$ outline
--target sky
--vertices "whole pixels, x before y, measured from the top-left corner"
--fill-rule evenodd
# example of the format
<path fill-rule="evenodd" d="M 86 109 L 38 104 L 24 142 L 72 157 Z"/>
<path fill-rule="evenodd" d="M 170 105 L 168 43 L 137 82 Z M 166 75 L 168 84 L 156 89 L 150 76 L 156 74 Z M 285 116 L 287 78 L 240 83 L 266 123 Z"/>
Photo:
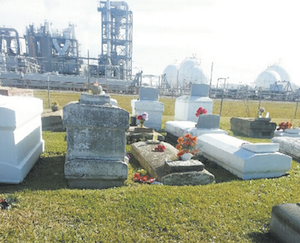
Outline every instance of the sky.
<path fill-rule="evenodd" d="M 293 0 L 183 0 L 126 0 L 133 15 L 133 74 L 140 70 L 145 74 L 161 75 L 166 67 L 171 64 L 179 65 L 188 57 L 195 56 L 201 60 L 201 66 L 207 77 L 211 78 L 211 68 L 213 63 L 212 81 L 214 85 L 218 78 L 229 77 L 227 82 L 252 84 L 259 74 L 272 64 L 280 64 L 291 76 L 291 82 L 300 85 L 300 74 L 298 70 L 300 53 L 300 36 L 297 24 L 300 20 L 297 1 Z M 25 33 L 26 27 L 33 23 L 37 28 L 46 20 L 51 23 L 55 29 L 62 30 L 68 27 L 69 23 L 76 24 L 77 38 L 81 46 L 81 55 L 86 57 L 88 49 L 91 57 L 97 57 L 101 52 L 101 15 L 97 10 L 98 0 L 0 0 L 0 26 L 15 28 L 21 37 Z"/>

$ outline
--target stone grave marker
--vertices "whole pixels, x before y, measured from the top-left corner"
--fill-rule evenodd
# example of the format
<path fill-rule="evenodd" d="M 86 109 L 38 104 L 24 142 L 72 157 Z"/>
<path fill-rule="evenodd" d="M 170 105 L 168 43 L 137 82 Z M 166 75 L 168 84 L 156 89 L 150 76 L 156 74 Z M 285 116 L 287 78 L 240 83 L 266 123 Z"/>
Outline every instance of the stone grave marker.
<path fill-rule="evenodd" d="M 157 131 L 161 131 L 162 119 L 162 114 L 164 110 L 164 105 L 163 103 L 158 101 L 158 89 L 153 88 L 149 87 L 140 87 L 139 96 L 139 100 L 133 99 L 135 100 L 131 100 L 132 114 L 133 116 L 137 116 L 143 113 L 143 112 L 147 112 L 148 114 L 148 119 L 149 120 L 145 121 L 145 126 L 153 129 Z M 137 123 L 139 124 L 138 120 Z"/>
<path fill-rule="evenodd" d="M 64 108 L 64 115 L 63 122 L 67 132 L 67 151 L 65 165 L 65 176 L 71 188 L 92 188 L 100 189 L 118 186 L 122 186 L 127 178 L 128 165 L 125 156 L 125 149 L 126 141 L 125 132 L 129 126 L 129 113 L 125 110 L 110 104 L 110 95 L 105 95 L 81 94 L 80 101 L 67 104 Z"/>
<path fill-rule="evenodd" d="M 215 181 L 214 175 L 204 169 L 204 165 L 199 161 L 194 160 L 184 161 L 178 161 L 177 156 L 178 150 L 168 143 L 164 142 L 159 143 L 165 146 L 165 152 L 153 152 L 154 148 L 159 144 L 146 141 L 140 141 L 131 145 L 132 153 L 146 171 L 148 171 L 151 177 L 155 177 L 157 181 L 161 182 L 165 185 L 175 185 L 179 186 L 188 185 L 203 185 L 211 183 Z"/>

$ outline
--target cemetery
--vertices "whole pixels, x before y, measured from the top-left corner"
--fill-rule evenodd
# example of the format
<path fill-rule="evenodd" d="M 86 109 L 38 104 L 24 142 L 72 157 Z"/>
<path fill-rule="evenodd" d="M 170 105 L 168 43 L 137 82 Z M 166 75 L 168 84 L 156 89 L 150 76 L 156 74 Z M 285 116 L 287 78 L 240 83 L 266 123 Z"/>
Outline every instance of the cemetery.
<path fill-rule="evenodd" d="M 244 133 L 235 129 L 245 130 L 232 122 L 234 117 L 246 119 L 240 103 L 226 101 L 223 106 L 227 116 L 217 116 L 221 104 L 219 100 L 210 100 L 206 85 L 193 85 L 190 94 L 174 98 L 160 97 L 158 90 L 149 87 L 141 88 L 139 95 L 116 95 L 100 92 L 96 95 L 91 93 L 51 93 L 51 99 L 59 101 L 60 109 L 54 112 L 47 111 L 47 98 L 44 91 L 34 92 L 34 97 L 11 97 L 0 94 L 0 204 L 0 241 L 15 241 L 20 237 L 29 241 L 85 241 L 156 242 L 161 241 L 196 242 L 294 242 L 299 238 L 300 224 L 299 188 L 298 183 L 300 178 L 298 129 L 287 129 L 276 131 L 274 125 L 288 119 L 293 103 L 283 112 L 270 103 L 264 103 L 272 117 L 265 120 L 273 125 L 260 125 L 261 131 L 254 134 L 248 131 Z M 257 116 L 257 102 L 248 102 L 246 109 L 253 111 L 250 118 Z M 147 175 L 139 175 L 142 169 Z M 35 109 L 24 109 L 29 105 Z M 191 158 L 184 158 L 190 152 Z M 266 126 L 271 132 L 264 131 Z"/>

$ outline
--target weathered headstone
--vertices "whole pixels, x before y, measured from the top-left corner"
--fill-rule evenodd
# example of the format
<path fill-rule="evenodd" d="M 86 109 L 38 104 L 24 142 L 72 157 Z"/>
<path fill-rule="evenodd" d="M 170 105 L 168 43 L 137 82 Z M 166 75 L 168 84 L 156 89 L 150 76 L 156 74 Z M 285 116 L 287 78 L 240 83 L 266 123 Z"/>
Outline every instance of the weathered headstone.
<path fill-rule="evenodd" d="M 293 137 L 300 138 L 300 128 L 296 128 L 292 129 L 278 130 L 277 129 L 274 133 L 274 136 L 277 137 Z"/>
<path fill-rule="evenodd" d="M 241 134 L 249 137 L 258 138 L 271 138 L 274 136 L 274 132 L 276 128 L 276 123 L 272 122 L 270 122 L 271 118 L 255 118 L 257 119 L 251 118 L 242 118 L 232 117 L 230 120 L 231 126 L 231 130 L 236 134 Z"/>
<path fill-rule="evenodd" d="M 197 142 L 204 157 L 216 163 L 238 177 L 244 180 L 251 179 L 276 177 L 284 175 L 290 169 L 292 160 L 290 156 L 277 152 L 279 148 L 278 144 L 267 143 L 263 144 L 253 144 L 231 136 L 223 134 L 205 134 L 197 137 Z"/>
<path fill-rule="evenodd" d="M 110 105 L 110 95 L 101 95 L 81 94 L 80 101 L 75 103 L 69 103 L 64 108 L 64 116 L 63 123 L 67 130 L 67 152 L 65 164 L 65 176 L 71 188 L 105 188 L 118 186 L 122 186 L 127 178 L 128 165 L 125 160 L 125 149 L 126 141 L 125 132 L 129 126 L 129 114 L 126 110 Z"/>
<path fill-rule="evenodd" d="M 178 97 L 175 102 L 175 121 L 188 121 L 197 122 L 198 118 L 195 115 L 198 108 L 201 107 L 205 108 L 208 112 L 208 114 L 211 114 L 213 109 L 213 100 L 208 97 L 209 93 L 209 86 L 204 84 L 192 84 L 191 91 L 189 96 L 185 95 Z"/>
<path fill-rule="evenodd" d="M 41 114 L 43 110 L 43 102 L 39 99 L 30 97 L 26 97 L 4 96 L 0 95 L 0 183 L 21 183 L 34 165 L 43 151 L 44 149 L 44 142 L 42 138 L 41 125 Z"/>
<path fill-rule="evenodd" d="M 286 204 L 282 204 L 274 206 L 273 206 L 271 215 L 270 228 L 270 232 L 273 237 L 280 242 L 287 243 L 298 243 L 300 240 L 300 203 L 296 204 L 288 203 Z"/>
<path fill-rule="evenodd" d="M 135 99 L 131 101 L 132 113 L 133 116 L 137 116 L 143 113 L 143 112 L 147 112 L 148 114 L 148 119 L 149 120 L 145 121 L 145 126 L 151 128 L 156 129 L 154 130 L 159 131 L 161 130 L 162 120 L 162 114 L 164 110 L 164 105 L 163 103 L 158 101 L 158 90 L 154 88 L 148 87 L 140 87 L 139 97 L 139 101 Z"/>

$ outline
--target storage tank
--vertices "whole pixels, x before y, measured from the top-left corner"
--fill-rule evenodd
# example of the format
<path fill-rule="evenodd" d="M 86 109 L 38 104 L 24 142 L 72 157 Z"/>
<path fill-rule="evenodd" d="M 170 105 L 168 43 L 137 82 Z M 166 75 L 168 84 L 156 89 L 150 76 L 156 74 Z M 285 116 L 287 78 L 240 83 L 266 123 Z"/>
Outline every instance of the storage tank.
<path fill-rule="evenodd" d="M 280 82 L 281 80 L 280 75 L 275 71 L 270 69 L 266 69 L 268 70 L 263 71 L 257 78 L 255 82 L 255 86 L 258 88 L 260 88 L 263 90 L 270 90 L 270 86 L 275 84 L 276 82 Z"/>
<path fill-rule="evenodd" d="M 208 84 L 208 80 L 207 77 L 204 73 L 201 67 L 197 65 L 197 66 L 192 67 L 192 68 L 188 73 L 187 78 L 188 76 L 188 80 L 194 84 Z"/>
<path fill-rule="evenodd" d="M 164 69 L 163 74 L 167 75 L 166 76 L 166 79 L 168 83 L 171 87 L 172 88 L 178 87 L 177 86 L 177 82 L 178 68 L 174 63 L 173 65 L 169 65 Z"/>

